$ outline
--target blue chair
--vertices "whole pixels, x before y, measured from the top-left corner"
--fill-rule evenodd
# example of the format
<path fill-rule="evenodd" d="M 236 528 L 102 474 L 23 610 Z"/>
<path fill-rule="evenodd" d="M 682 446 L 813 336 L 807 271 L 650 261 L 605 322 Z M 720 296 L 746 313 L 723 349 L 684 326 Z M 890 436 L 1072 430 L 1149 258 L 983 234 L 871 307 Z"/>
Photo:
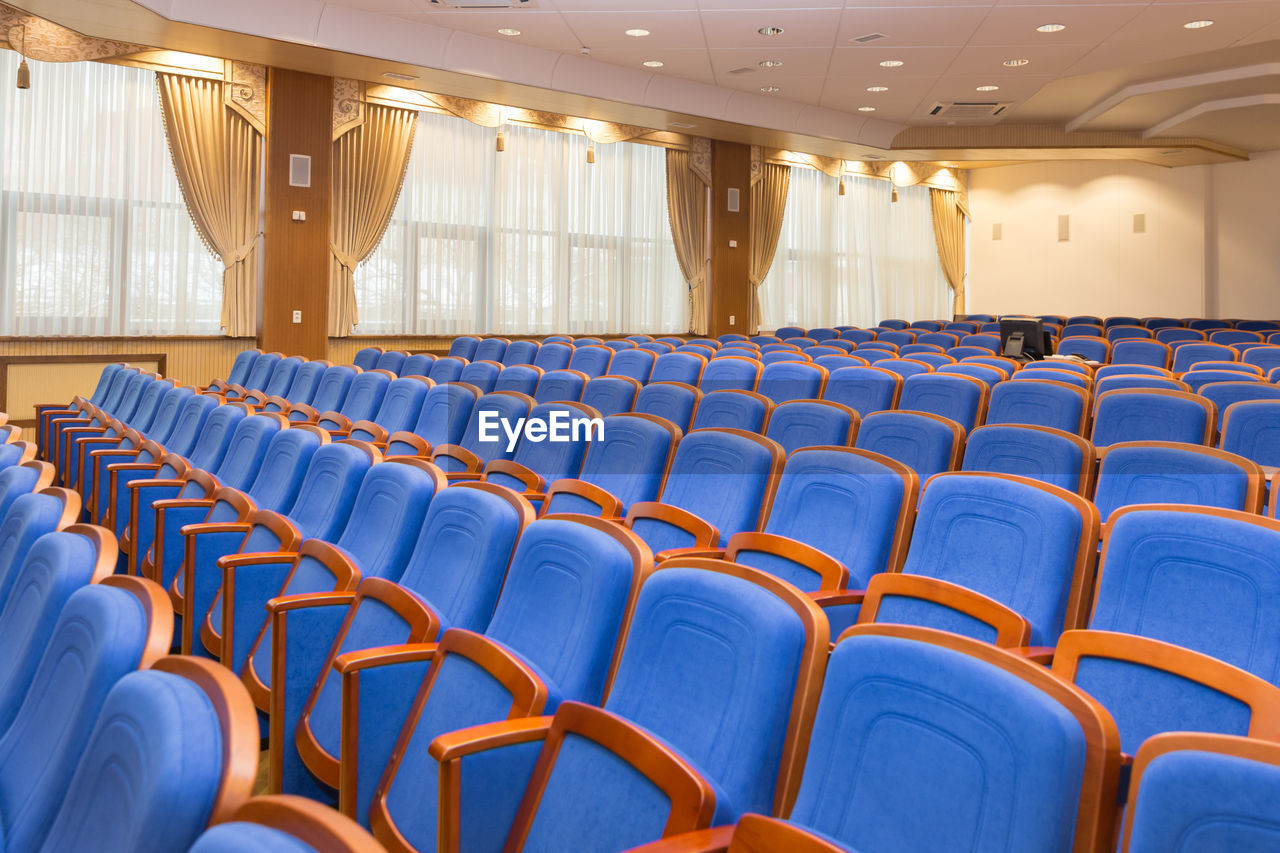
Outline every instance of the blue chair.
<path fill-rule="evenodd" d="M 821 327 L 807 330 L 804 336 L 820 342 L 827 340 L 838 338 L 840 333 L 837 329 L 825 327 Z"/>
<path fill-rule="evenodd" d="M 716 349 L 704 344 L 690 344 L 686 343 L 676 347 L 673 352 L 699 355 L 707 359 L 711 359 L 716 354 Z"/>
<path fill-rule="evenodd" d="M 540 381 L 544 374 L 541 368 L 530 365 L 514 365 L 503 368 L 493 386 L 493 391 L 511 391 L 532 396 L 535 392 Z"/>
<path fill-rule="evenodd" d="M 1111 354 L 1111 364 L 1122 364 L 1145 365 L 1160 368 L 1168 368 L 1172 358 L 1172 351 L 1167 343 L 1163 343 L 1157 340 L 1121 340 L 1113 344 Z"/>
<path fill-rule="evenodd" d="M 357 351 L 351 363 L 362 371 L 372 370 L 384 351 L 382 347 L 366 347 Z"/>
<path fill-rule="evenodd" d="M 870 579 L 858 622 L 892 622 L 946 630 L 1005 647 L 1053 645 L 1062 631 L 1084 626 L 1088 619 L 1100 523 L 1097 509 L 1080 495 L 1036 480 L 1004 474 L 959 472 L 940 474 L 924 486 L 909 552 L 900 574 L 880 574 Z"/>
<path fill-rule="evenodd" d="M 1194 364 L 1205 361 L 1239 361 L 1238 353 L 1228 346 L 1218 344 L 1190 342 L 1181 344 L 1174 349 L 1172 368 L 1175 373 L 1183 373 L 1191 370 Z"/>
<path fill-rule="evenodd" d="M 1182 342 L 1207 342 L 1207 335 L 1203 331 L 1185 328 L 1166 328 L 1155 331 L 1155 339 L 1160 342 L 1168 344 L 1171 348 L 1176 344 Z"/>
<path fill-rule="evenodd" d="M 989 391 L 987 384 L 971 376 L 945 373 L 925 373 L 908 377 L 903 385 L 898 405 L 899 409 L 930 413 L 944 417 L 959 424 L 966 433 L 985 422 Z"/>
<path fill-rule="evenodd" d="M 480 342 L 479 338 L 471 336 L 461 336 L 456 338 L 452 341 L 448 352 L 448 356 L 467 360 L 471 360 Z"/>
<path fill-rule="evenodd" d="M 427 394 L 432 386 L 418 377 L 406 377 L 393 380 L 388 385 L 374 418 L 352 422 L 347 434 L 352 439 L 370 442 L 381 450 L 385 450 L 390 434 L 409 430 L 416 424 Z"/>
<path fill-rule="evenodd" d="M 504 366 L 527 365 L 533 365 L 540 346 L 537 341 L 527 340 L 517 340 L 509 343 L 501 360 Z"/>
<path fill-rule="evenodd" d="M 1224 430 L 1227 411 L 1235 403 L 1247 401 L 1280 401 L 1280 387 L 1260 382 L 1228 381 L 1204 384 L 1200 387 L 1198 394 L 1214 402 L 1218 415 L 1217 426 L 1220 433 Z"/>
<path fill-rule="evenodd" d="M 660 341 L 651 341 L 646 343 L 640 344 L 639 348 L 648 351 L 652 352 L 657 355 L 673 352 L 676 348 L 672 344 Z"/>
<path fill-rule="evenodd" d="M 698 387 L 705 395 L 717 391 L 732 390 L 755 391 L 763 369 L 761 363 L 749 358 L 731 356 L 711 359 L 703 370 L 698 381 Z"/>
<path fill-rule="evenodd" d="M 998 354 L 1001 349 L 999 336 L 987 334 L 979 334 L 975 335 L 969 335 L 962 338 L 959 345 L 967 347 L 977 347 L 987 350 L 991 353 Z"/>
<path fill-rule="evenodd" d="M 999 335 L 999 321 L 990 321 L 982 323 L 979 327 L 978 333 L 991 336 Z"/>
<path fill-rule="evenodd" d="M 953 321 L 943 325 L 942 331 L 947 332 L 954 332 L 960 335 L 978 333 L 980 323 L 969 321 Z"/>
<path fill-rule="evenodd" d="M 234 812 L 227 822 L 213 826 L 200 835 L 190 849 L 192 853 L 233 853 L 251 849 L 311 851 L 322 850 L 338 853 L 362 853 L 375 850 L 378 844 L 368 832 L 349 818 L 333 809 L 305 798 L 288 795 L 265 795 L 252 798 Z"/>
<path fill-rule="evenodd" d="M 454 356 L 447 356 L 434 360 L 426 376 L 433 382 L 439 384 L 450 382 L 461 381 L 461 373 L 469 363 L 466 359 Z"/>
<path fill-rule="evenodd" d="M 1105 329 L 1109 330 L 1110 328 L 1119 326 L 1130 327 L 1141 327 L 1141 319 L 1129 316 L 1113 316 L 1105 319 L 1103 324 Z"/>
<path fill-rule="evenodd" d="M 942 328 L 942 323 L 934 320 L 920 320 L 911 322 L 908 328 L 913 329 L 922 329 L 931 332 L 939 332 Z"/>
<path fill-rule="evenodd" d="M 211 662 L 166 656 L 149 670 L 124 675 L 107 695 L 45 840 L 42 850 L 186 850 L 206 827 L 227 820 L 252 794 L 252 770 L 257 759 L 257 733 L 251 704 L 235 677 Z M 319 845 L 323 838 L 307 828 L 306 837 Z M 278 842 L 258 835 L 249 844 Z M 103 785 L 102 778 L 111 777 L 117 784 Z M 237 850 L 260 849 L 242 843 Z M 300 850 L 296 845 L 274 849 Z"/>
<path fill-rule="evenodd" d="M 823 342 L 823 347 L 833 347 L 839 349 L 845 353 L 852 353 L 856 347 L 856 343 L 841 339 L 832 339 Z"/>
<path fill-rule="evenodd" d="M 1107 377 L 1118 375 L 1132 376 L 1143 375 L 1167 378 L 1173 378 L 1172 372 L 1165 368 L 1146 365 L 1116 363 L 1112 364 L 1099 366 L 1093 374 L 1095 383 Z"/>
<path fill-rule="evenodd" d="M 914 376 L 933 372 L 934 368 L 926 363 L 906 358 L 891 358 L 879 360 L 874 364 L 877 368 L 893 372 L 905 379 Z"/>
<path fill-rule="evenodd" d="M 1272 468 L 1280 468 L 1280 406 L 1272 399 L 1256 399 L 1234 402 L 1225 407 L 1224 421 L 1221 432 L 1221 448 L 1225 451 L 1247 458 L 1260 465 Z"/>
<path fill-rule="evenodd" d="M 243 384 L 236 384 L 228 383 L 216 393 L 228 400 L 243 399 L 250 391 L 263 391 L 266 387 L 276 366 L 283 357 L 281 353 L 272 352 L 261 354 L 254 362 L 250 371 Z M 215 393 L 210 391 L 205 393 Z"/>
<path fill-rule="evenodd" d="M 538 350 L 533 361 L 534 366 L 541 368 L 544 372 L 565 369 L 569 366 L 573 352 L 573 346 L 564 343 L 547 340 Z"/>
<path fill-rule="evenodd" d="M 576 338 L 573 341 L 575 347 L 588 346 L 602 346 L 604 342 L 603 339 L 598 337 L 585 336 Z"/>
<path fill-rule="evenodd" d="M 801 351 L 803 355 L 807 355 L 812 360 L 825 355 L 840 355 L 849 352 L 838 347 L 819 345 L 806 347 Z"/>
<path fill-rule="evenodd" d="M 1228 346 L 1241 343 L 1260 343 L 1264 342 L 1264 336 L 1258 332 L 1235 329 L 1226 329 L 1209 332 L 1209 341 L 1213 343 Z"/>
<path fill-rule="evenodd" d="M 848 406 L 864 418 L 873 412 L 888 410 L 896 407 L 902 385 L 902 377 L 890 371 L 872 367 L 846 367 L 832 371 L 825 386 L 822 399 Z"/>
<path fill-rule="evenodd" d="M 1073 385 L 1090 391 L 1093 387 L 1092 378 L 1088 375 L 1065 367 L 1057 368 L 1047 368 L 1027 368 L 1019 371 L 1010 378 L 1014 381 L 1051 381 Z M 1057 365 L 1062 362 L 1054 361 L 1040 363 Z"/>
<path fill-rule="evenodd" d="M 688 429 L 702 397 L 701 391 L 690 385 L 676 382 L 650 382 L 637 394 L 633 409 L 634 413 L 651 415 L 661 417 L 671 422 L 683 432 Z"/>
<path fill-rule="evenodd" d="M 829 374 L 835 370 L 844 367 L 851 367 L 866 366 L 867 362 L 860 358 L 851 354 L 845 355 L 832 355 L 820 356 L 815 359 L 813 363 L 826 369 Z"/>
<path fill-rule="evenodd" d="M 647 383 L 653 370 L 656 359 L 655 354 L 647 350 L 636 348 L 616 352 L 609 366 L 610 375 L 626 377 L 636 380 L 642 385 Z"/>
<path fill-rule="evenodd" d="M 484 393 L 494 390 L 498 379 L 504 369 L 501 364 L 495 361 L 477 361 L 465 365 L 459 373 L 456 381 L 473 386 Z"/>
<path fill-rule="evenodd" d="M 877 339 L 877 343 L 888 343 L 893 344 L 900 348 L 906 345 L 912 344 L 916 342 L 916 333 L 912 331 L 900 330 L 892 330 L 879 333 Z"/>
<path fill-rule="evenodd" d="M 792 350 L 776 350 L 768 352 L 761 353 L 760 362 L 766 365 L 779 362 L 808 362 L 812 360 L 812 357 L 800 352 Z"/>
<path fill-rule="evenodd" d="M 617 414 L 631 411 L 636 397 L 641 388 L 641 383 L 629 377 L 611 375 L 589 379 L 582 393 L 581 402 L 605 416 Z"/>
<path fill-rule="evenodd" d="M 1101 453 L 1094 502 L 1105 520 L 1120 508 L 1140 504 L 1181 504 L 1260 512 L 1263 504 L 1265 479 L 1261 467 L 1247 458 L 1214 448 L 1174 442 L 1137 441 L 1114 444 Z"/>
<path fill-rule="evenodd" d="M 575 402 L 580 400 L 589 377 L 580 371 L 565 369 L 550 371 L 542 376 L 533 395 L 535 402 L 540 403 L 564 401 L 571 401 Z"/>
<path fill-rule="evenodd" d="M 911 355 L 911 360 L 929 365 L 935 371 L 942 366 L 956 363 L 955 359 L 942 353 L 919 352 Z"/>
<path fill-rule="evenodd" d="M 1241 357 L 1241 363 L 1258 367 L 1266 374 L 1280 366 L 1280 346 L 1265 345 L 1263 346 L 1253 347 L 1243 353 Z"/>
<path fill-rule="evenodd" d="M 1123 389 L 1144 389 L 1151 388 L 1190 392 L 1190 386 L 1185 382 L 1165 376 L 1112 374 L 1097 380 L 1094 390 L 1096 394 L 1100 395 L 1108 391 Z"/>
<path fill-rule="evenodd" d="M 1241 384 L 1246 383 L 1263 384 L 1262 377 L 1244 374 L 1237 371 L 1223 370 L 1198 369 L 1189 371 L 1180 375 L 1180 381 L 1186 385 L 1192 393 L 1197 393 L 1205 386 L 1212 383 L 1228 383 Z"/>
<path fill-rule="evenodd" d="M 399 377 L 402 368 L 409 356 L 408 352 L 402 351 L 390 350 L 383 353 L 375 364 L 373 369 L 380 370 L 385 370 Z"/>
<path fill-rule="evenodd" d="M 294 356 L 277 361 L 269 379 L 262 391 L 248 391 L 244 397 L 245 401 L 256 406 L 263 406 L 269 398 L 287 398 L 299 369 L 307 362 L 300 357 Z M 314 370 L 314 381 L 318 381 L 321 370 Z M 321 364 L 328 365 L 327 361 Z"/>
<path fill-rule="evenodd" d="M 1124 389 L 1105 392 L 1096 400 L 1092 437 L 1093 444 L 1100 448 L 1120 442 L 1139 441 L 1169 441 L 1205 445 L 1211 444 L 1216 424 L 1216 408 L 1211 401 L 1197 395 L 1161 389 Z"/>
<path fill-rule="evenodd" d="M 1274 321 L 1254 320 L 1240 320 L 1235 322 L 1235 328 L 1247 331 L 1258 332 L 1266 334 L 1278 331 L 1280 331 L 1280 324 Z"/>
<path fill-rule="evenodd" d="M 758 392 L 743 390 L 721 390 L 703 394 L 694 415 L 690 430 L 735 428 L 757 433 L 763 433 L 765 425 L 773 408 L 773 402 Z"/>
<path fill-rule="evenodd" d="M 772 343 L 780 343 L 782 339 L 775 335 L 756 335 L 749 338 L 750 342 L 754 343 L 760 346 Z"/>
<path fill-rule="evenodd" d="M 1075 355 L 1092 362 L 1107 363 L 1109 359 L 1111 346 L 1109 342 L 1101 338 L 1076 336 L 1060 338 L 1055 352 L 1060 355 Z"/>
<path fill-rule="evenodd" d="M 509 339 L 498 337 L 482 339 L 476 347 L 472 355 L 468 356 L 469 360 L 474 362 L 485 361 L 490 361 L 502 364 L 510 343 Z"/>
<path fill-rule="evenodd" d="M 1092 315 L 1076 315 L 1074 316 L 1069 316 L 1066 321 L 1068 325 L 1078 323 L 1102 326 L 1104 322 L 1102 318 Z"/>
<path fill-rule="evenodd" d="M 538 438 L 526 431 L 519 440 L 510 459 L 495 459 L 484 465 L 482 481 L 502 486 L 525 495 L 539 509 L 547 487 L 551 482 L 578 477 L 587 448 L 592 441 L 602 439 L 605 426 L 599 412 L 583 404 L 570 402 L 556 402 L 537 405 L 529 413 L 530 423 L 547 423 L 549 432 L 544 437 Z"/>
<path fill-rule="evenodd" d="M 572 346 L 574 342 L 573 338 L 565 335 L 549 335 L 544 338 L 543 343 L 564 343 Z"/>
<path fill-rule="evenodd" d="M 1113 345 L 1122 340 L 1153 340 L 1153 332 L 1144 326 L 1136 325 L 1113 324 L 1106 327 L 1105 332 L 1105 339 Z"/>
<path fill-rule="evenodd" d="M 954 421 L 929 413 L 900 411 L 880 411 L 864 415 L 855 440 L 855 447 L 883 455 L 907 465 L 915 472 L 922 484 L 935 474 L 958 469 L 963 451 L 965 433 L 962 427 Z"/>
<path fill-rule="evenodd" d="M 1142 325 L 1154 332 L 1164 329 L 1171 328 L 1182 328 L 1184 323 L 1180 320 L 1175 318 L 1143 318 Z"/>
<path fill-rule="evenodd" d="M 318 360 L 304 362 L 297 367 L 288 389 L 281 396 L 268 396 L 259 403 L 263 411 L 286 413 L 294 403 L 308 404 L 314 397 L 325 372 L 331 365 L 327 361 Z M 254 401 L 254 395 L 250 395 L 248 399 Z"/>
<path fill-rule="evenodd" d="M 790 338 L 795 338 L 804 337 L 806 330 L 800 327 L 792 326 L 779 327 L 775 332 L 775 336 L 784 341 Z"/>
<path fill-rule="evenodd" d="M 697 387 L 708 360 L 703 355 L 685 352 L 671 352 L 657 357 L 649 379 L 649 383 L 662 382 L 676 382 Z"/>
<path fill-rule="evenodd" d="M 960 335 L 949 333 L 951 332 L 934 332 L 917 335 L 916 346 L 935 346 L 940 347 L 942 351 L 959 345 Z"/>
<path fill-rule="evenodd" d="M 590 442 L 578 477 L 550 483 L 541 513 L 576 513 L 611 518 L 622 518 L 633 503 L 656 500 L 681 437 L 681 431 L 674 423 L 655 415 L 632 413 L 606 416 L 603 439 Z"/>
<path fill-rule="evenodd" d="M 856 352 L 857 356 L 870 365 L 875 365 L 877 362 L 896 358 L 896 353 L 881 349 L 870 349 L 864 348 Z"/>
<path fill-rule="evenodd" d="M 963 361 L 955 364 L 944 365 L 936 370 L 936 373 L 943 375 L 962 375 L 980 381 L 990 388 L 994 388 L 996 384 L 1004 381 L 1009 378 L 1008 374 L 1000 368 L 985 364 Z"/>
<path fill-rule="evenodd" d="M 577 346 L 572 355 L 568 368 L 584 373 L 588 378 L 602 376 L 609 372 L 609 365 L 614 351 L 602 345 L 589 344 Z"/>
<path fill-rule="evenodd" d="M 851 342 L 858 345 L 876 340 L 877 333 L 875 331 L 866 329 L 848 329 L 840 331 L 840 339 Z"/>
<path fill-rule="evenodd" d="M 317 417 L 316 424 L 335 435 L 344 436 L 349 433 L 353 423 L 362 420 L 371 420 L 375 415 L 391 383 L 396 377 L 392 374 L 382 371 L 368 371 L 358 375 L 353 379 L 340 409 L 321 412 Z"/>
<path fill-rule="evenodd" d="M 640 537 L 656 555 L 674 548 L 724 546 L 734 533 L 755 529 L 767 514 L 784 460 L 782 449 L 773 440 L 738 429 L 707 429 L 692 431 L 680 442 L 658 502 L 638 502 L 630 507 L 623 523 Z"/>
<path fill-rule="evenodd" d="M 36 434 L 38 446 L 44 449 L 52 446 L 50 435 L 51 423 L 56 418 L 69 418 L 82 414 L 103 403 L 110 391 L 114 381 L 125 366 L 122 362 L 105 365 L 99 376 L 95 389 L 89 397 L 77 397 L 71 404 L 42 403 L 34 406 L 37 421 Z M 249 357 L 256 357 L 257 350 L 241 352 L 236 358 Z"/>
<path fill-rule="evenodd" d="M 1014 475 L 1041 481 L 1087 497 L 1092 489 L 1096 454 L 1092 445 L 1075 433 L 1043 426 L 998 424 L 980 427 L 969 433 L 961 471 L 980 471 Z"/>
<path fill-rule="evenodd" d="M 947 349 L 944 354 L 957 361 L 972 356 L 989 356 L 993 354 L 991 350 L 985 347 L 971 346 L 956 346 Z"/>
<path fill-rule="evenodd" d="M 760 345 L 748 341 L 730 341 L 722 343 L 720 350 L 717 351 L 717 355 L 722 354 L 727 351 L 738 350 L 743 350 L 739 354 L 753 354 L 758 355 L 760 351 Z"/>
<path fill-rule="evenodd" d="M 499 458 L 510 459 L 514 451 L 514 437 L 504 433 L 503 422 L 513 429 L 525 418 L 536 402 L 528 396 L 514 392 L 496 391 L 477 399 L 460 441 L 455 444 L 435 445 L 430 460 L 448 474 L 478 474 L 488 462 Z"/>
<path fill-rule="evenodd" d="M 828 378 L 828 373 L 825 367 L 803 362 L 777 362 L 766 364 L 760 374 L 757 390 L 776 404 L 796 400 L 815 400 L 821 397 Z"/>
<path fill-rule="evenodd" d="M 896 330 L 903 330 L 909 327 L 906 321 L 898 319 L 881 320 L 878 325 L 887 329 Z"/>
<path fill-rule="evenodd" d="M 311 400 L 306 402 L 291 401 L 286 415 L 290 421 L 315 423 L 321 412 L 336 411 L 341 407 L 358 372 L 354 367 L 343 365 L 335 365 L 325 369 L 318 382 Z"/>
<path fill-rule="evenodd" d="M 429 457 L 435 446 L 460 443 L 477 401 L 481 395 L 478 390 L 472 386 L 456 383 L 450 383 L 431 387 L 426 391 L 415 423 L 409 429 L 391 432 L 386 439 L 385 452 L 387 456 L 399 456 L 403 455 Z"/>
<path fill-rule="evenodd" d="M 751 340 L 746 335 L 731 333 L 719 335 L 718 340 L 722 345 L 732 342 L 743 342 Z"/>
<path fill-rule="evenodd" d="M 27 697 L 0 742 L 0 813 L 4 817 L 6 849 L 38 850 L 47 836 L 63 829 L 55 820 L 75 778 L 77 764 L 87 755 L 96 719 L 113 708 L 104 704 L 113 686 L 130 672 L 150 666 L 168 646 L 172 631 L 162 591 L 152 583 L 137 578 L 120 578 L 110 585 L 94 584 L 80 588 L 67 599 L 35 671 Z M 119 736 L 123 739 L 142 734 L 125 729 Z M 101 777 L 80 784 L 101 784 Z M 54 845 L 47 849 L 75 849 Z"/>
<path fill-rule="evenodd" d="M 774 407 L 768 418 L 768 423 L 765 435 L 778 443 L 788 455 L 801 448 L 824 446 L 847 446 L 851 444 L 859 423 L 859 417 L 856 412 L 844 405 L 828 401 L 813 399 L 798 399 L 784 402 Z"/>
<path fill-rule="evenodd" d="M 759 351 L 762 355 L 766 353 L 783 351 L 797 353 L 801 351 L 800 347 L 790 343 L 777 342 L 761 345 Z"/>

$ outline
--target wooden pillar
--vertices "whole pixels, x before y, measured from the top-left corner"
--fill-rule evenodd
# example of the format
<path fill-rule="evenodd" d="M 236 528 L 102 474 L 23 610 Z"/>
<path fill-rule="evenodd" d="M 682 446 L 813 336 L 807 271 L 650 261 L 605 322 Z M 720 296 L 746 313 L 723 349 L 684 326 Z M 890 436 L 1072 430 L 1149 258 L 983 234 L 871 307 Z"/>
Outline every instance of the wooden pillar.
<path fill-rule="evenodd" d="M 716 140 L 713 144 L 711 220 L 711 260 L 709 320 L 709 334 L 713 337 L 728 333 L 748 334 L 750 299 L 748 276 L 750 249 L 750 146 Z M 730 189 L 737 189 L 738 212 L 730 212 Z"/>
<path fill-rule="evenodd" d="M 265 350 L 323 360 L 327 353 L 327 331 L 331 185 L 330 178 L 333 78 L 271 67 L 269 74 L 268 129 L 266 156 L 264 244 L 264 269 L 259 316 L 259 345 Z M 310 156 L 310 186 L 304 187 L 290 185 L 290 155 Z M 294 311 L 301 311 L 301 322 L 294 323 Z M 306 216 L 304 221 L 295 220 L 295 210 Z"/>

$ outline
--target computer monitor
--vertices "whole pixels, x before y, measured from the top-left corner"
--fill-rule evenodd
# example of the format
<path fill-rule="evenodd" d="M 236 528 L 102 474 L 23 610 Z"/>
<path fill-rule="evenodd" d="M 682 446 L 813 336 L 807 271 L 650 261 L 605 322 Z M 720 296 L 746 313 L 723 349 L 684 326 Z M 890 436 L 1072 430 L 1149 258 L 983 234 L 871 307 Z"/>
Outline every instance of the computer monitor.
<path fill-rule="evenodd" d="M 1043 321 L 1037 318 L 1025 317 L 1000 318 L 999 324 L 1000 328 L 1001 351 L 1003 355 L 1010 358 L 1024 360 L 1041 360 L 1052 351 L 1051 335 L 1044 329 Z"/>

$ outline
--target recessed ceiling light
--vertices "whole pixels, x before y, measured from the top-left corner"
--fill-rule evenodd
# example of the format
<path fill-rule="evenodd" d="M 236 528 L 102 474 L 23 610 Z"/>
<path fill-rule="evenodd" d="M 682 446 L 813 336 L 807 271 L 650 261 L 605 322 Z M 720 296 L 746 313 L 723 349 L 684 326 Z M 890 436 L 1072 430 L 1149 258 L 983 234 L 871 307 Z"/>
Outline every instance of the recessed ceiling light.
<path fill-rule="evenodd" d="M 382 76 L 396 80 L 407 81 L 411 81 L 419 79 L 417 76 L 396 72 L 383 72 Z"/>
<path fill-rule="evenodd" d="M 905 63 L 900 60 L 886 60 L 879 63 L 879 65 L 883 67 L 890 68 L 900 67 Z"/>
<path fill-rule="evenodd" d="M 517 29 L 511 28 L 501 28 L 496 31 L 500 34 L 506 36 L 517 36 L 521 35 L 521 31 Z"/>
<path fill-rule="evenodd" d="M 783 65 L 782 61 L 776 60 L 765 60 L 758 63 L 759 67 L 770 68 L 779 67 Z"/>
<path fill-rule="evenodd" d="M 1215 21 L 1209 20 L 1196 20 L 1184 24 L 1184 28 L 1189 29 L 1199 29 L 1209 27 L 1213 25 Z"/>
<path fill-rule="evenodd" d="M 774 36 L 782 34 L 784 32 L 783 28 L 774 26 L 760 28 L 758 31 L 760 34 L 768 36 Z"/>
<path fill-rule="evenodd" d="M 1004 61 L 1002 65 L 1009 67 L 1020 67 L 1029 64 L 1030 60 L 1023 58 L 1017 59 L 1009 59 Z"/>
<path fill-rule="evenodd" d="M 1066 29 L 1065 24 L 1055 23 L 1050 23 L 1036 27 L 1037 31 L 1044 33 L 1054 33 L 1062 31 Z"/>
<path fill-rule="evenodd" d="M 870 86 L 872 87 L 867 87 L 866 91 L 876 93 L 888 91 L 888 87 L 882 86 Z"/>
<path fill-rule="evenodd" d="M 694 128 L 696 125 L 692 123 L 672 121 L 669 126 L 686 129 Z"/>
<path fill-rule="evenodd" d="M 982 86 L 976 87 L 976 91 L 984 92 L 997 91 L 999 88 L 999 86 L 993 85 L 986 85 Z"/>
<path fill-rule="evenodd" d="M 774 86 L 764 86 L 759 88 L 761 92 L 768 93 L 776 93 L 781 91 L 780 87 Z"/>
<path fill-rule="evenodd" d="M 648 60 L 643 62 L 644 66 L 652 68 L 659 68 L 664 66 L 664 62 L 657 60 Z"/>
<path fill-rule="evenodd" d="M 863 106 L 858 108 L 858 111 L 865 112 L 872 112 L 876 110 L 876 108 L 871 106 Z"/>
<path fill-rule="evenodd" d="M 650 35 L 650 31 L 640 28 L 625 29 L 625 35 L 632 37 L 644 37 Z"/>
<path fill-rule="evenodd" d="M 1163 155 L 1174 155 L 1186 153 L 1186 149 L 1171 149 L 1169 150 L 1164 150 L 1160 152 Z"/>

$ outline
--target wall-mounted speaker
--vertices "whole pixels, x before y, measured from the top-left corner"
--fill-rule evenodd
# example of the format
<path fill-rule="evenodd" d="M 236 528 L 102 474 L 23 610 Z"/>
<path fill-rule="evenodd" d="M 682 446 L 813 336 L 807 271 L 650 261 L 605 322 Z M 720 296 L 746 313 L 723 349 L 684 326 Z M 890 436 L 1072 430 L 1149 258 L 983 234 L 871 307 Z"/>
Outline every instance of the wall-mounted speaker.
<path fill-rule="evenodd" d="M 311 157 L 307 155 L 291 154 L 289 164 L 289 186 L 307 188 L 311 187 Z"/>
<path fill-rule="evenodd" d="M 740 212 L 740 189 L 735 187 L 727 189 L 727 208 L 728 212 L 736 213 Z"/>
<path fill-rule="evenodd" d="M 1133 214 L 1133 234 L 1142 234 L 1146 233 L 1146 218 L 1145 214 Z"/>
<path fill-rule="evenodd" d="M 1003 228 L 1002 223 L 994 223 L 992 226 L 992 241 L 998 241 L 1002 240 L 1003 232 Z"/>
<path fill-rule="evenodd" d="M 1070 219 L 1069 215 L 1059 215 L 1058 220 L 1058 242 L 1068 242 L 1070 239 Z"/>

